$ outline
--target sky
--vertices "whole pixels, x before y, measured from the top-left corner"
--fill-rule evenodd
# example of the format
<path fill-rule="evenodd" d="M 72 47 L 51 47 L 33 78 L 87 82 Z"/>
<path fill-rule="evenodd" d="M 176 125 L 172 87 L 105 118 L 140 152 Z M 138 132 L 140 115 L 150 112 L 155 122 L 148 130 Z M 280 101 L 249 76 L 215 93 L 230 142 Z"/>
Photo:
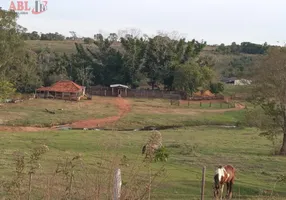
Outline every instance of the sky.
<path fill-rule="evenodd" d="M 266 42 L 273 45 L 280 45 L 286 43 L 286 0 L 180 0 L 48 0 L 47 11 L 37 15 L 30 13 L 26 15 L 20 15 L 18 23 L 27 28 L 29 32 L 36 31 L 45 33 L 50 32 L 57 32 L 67 36 L 71 36 L 69 31 L 75 31 L 80 37 L 92 37 L 97 33 L 109 34 L 111 32 L 116 33 L 120 30 L 129 29 L 137 29 L 148 35 L 153 36 L 159 31 L 167 32 L 171 32 L 175 31 L 189 40 L 193 39 L 206 41 L 209 44 L 230 44 L 233 42 L 240 43 L 245 41 L 262 44 Z M 12 0 L 0 0 L 0 6 L 4 9 L 8 9 Z M 25 0 L 29 2 L 30 7 L 34 7 L 34 0 Z"/>

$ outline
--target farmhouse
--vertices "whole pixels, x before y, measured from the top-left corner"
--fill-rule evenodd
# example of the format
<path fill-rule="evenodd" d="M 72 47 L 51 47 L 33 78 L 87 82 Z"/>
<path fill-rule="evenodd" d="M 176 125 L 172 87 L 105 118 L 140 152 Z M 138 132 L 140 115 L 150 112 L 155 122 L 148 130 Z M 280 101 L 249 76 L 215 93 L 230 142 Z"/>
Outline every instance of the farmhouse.
<path fill-rule="evenodd" d="M 85 95 L 85 87 L 83 86 L 81 86 L 71 81 L 67 80 L 63 80 L 56 83 L 49 87 L 43 87 L 36 89 L 36 98 L 51 98 L 55 99 L 74 100 L 80 100 L 80 96 L 81 97 Z"/>

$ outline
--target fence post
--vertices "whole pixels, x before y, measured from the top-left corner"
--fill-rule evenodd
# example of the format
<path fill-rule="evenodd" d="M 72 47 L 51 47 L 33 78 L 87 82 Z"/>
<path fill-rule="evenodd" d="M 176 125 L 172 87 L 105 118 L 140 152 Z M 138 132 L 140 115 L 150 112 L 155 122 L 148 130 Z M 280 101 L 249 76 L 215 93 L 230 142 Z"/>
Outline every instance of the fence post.
<path fill-rule="evenodd" d="M 200 107 L 202 107 L 202 102 L 200 102 Z"/>
<path fill-rule="evenodd" d="M 212 105 L 212 103 L 210 101 L 209 107 L 213 106 Z"/>
<path fill-rule="evenodd" d="M 121 195 L 121 187 L 122 183 L 121 178 L 121 173 L 120 169 L 116 169 L 115 174 L 115 176 L 114 181 L 115 179 L 114 186 L 114 200 L 119 200 Z"/>
<path fill-rule="evenodd" d="M 204 166 L 202 170 L 202 176 L 201 191 L 201 200 L 204 200 L 204 194 L 205 184 L 205 180 L 206 166 Z"/>

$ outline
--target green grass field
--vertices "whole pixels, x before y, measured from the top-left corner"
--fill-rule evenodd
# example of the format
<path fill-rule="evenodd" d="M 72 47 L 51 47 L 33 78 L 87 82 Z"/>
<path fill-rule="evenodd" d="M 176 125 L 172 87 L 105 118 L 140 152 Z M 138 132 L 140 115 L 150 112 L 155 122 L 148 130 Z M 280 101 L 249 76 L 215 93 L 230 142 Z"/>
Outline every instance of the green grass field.
<path fill-rule="evenodd" d="M 252 87 L 248 85 L 236 85 L 226 84 L 224 87 L 224 89 L 223 94 L 229 96 L 236 94 L 240 94 L 251 93 L 251 91 Z"/>
<path fill-rule="evenodd" d="M 110 127 L 121 128 L 141 128 L 147 126 L 185 126 L 208 125 L 235 125 L 240 122 L 244 120 L 243 116 L 244 116 L 245 109 L 234 111 L 227 111 L 229 105 L 225 103 L 213 103 L 211 108 L 208 102 L 203 103 L 201 108 L 199 102 L 191 103 L 189 107 L 188 104 L 181 104 L 180 106 L 174 105 L 170 105 L 170 102 L 168 100 L 156 99 L 152 100 L 144 99 L 129 99 L 132 106 L 132 110 L 125 117 L 120 119 L 116 124 L 110 125 Z"/>
<path fill-rule="evenodd" d="M 169 101 L 157 99 L 152 100 L 144 99 L 128 99 L 132 110 L 124 116 L 116 123 L 105 127 L 124 129 L 135 129 L 147 126 L 182 126 L 182 128 L 165 130 L 160 131 L 165 145 L 170 155 L 168 161 L 164 163 L 160 162 L 151 164 L 151 172 L 160 174 L 152 185 L 151 199 L 199 199 L 202 166 L 207 166 L 205 198 L 211 200 L 212 192 L 212 178 L 214 174 L 215 167 L 221 164 L 231 164 L 238 169 L 237 178 L 234 187 L 234 199 L 286 199 L 286 183 L 276 183 L 276 178 L 285 174 L 286 158 L 272 155 L 276 148 L 266 138 L 258 136 L 259 130 L 240 126 L 236 128 L 227 128 L 220 125 L 236 125 L 243 122 L 245 109 L 239 110 L 225 111 L 225 107 L 215 104 L 213 108 L 209 108 L 207 103 L 202 108 L 197 104 L 171 106 Z M 76 131 L 67 130 L 63 131 L 23 132 L 0 132 L 1 157 L 0 162 L 0 176 L 4 180 L 0 185 L 12 179 L 15 172 L 14 151 L 19 151 L 25 155 L 26 166 L 25 173 L 27 174 L 30 165 L 28 162 L 31 149 L 40 145 L 47 145 L 49 150 L 39 161 L 40 167 L 32 179 L 32 199 L 61 199 L 66 194 L 65 189 L 70 185 L 69 178 L 74 173 L 73 183 L 71 193 L 75 199 L 110 199 L 112 193 L 113 175 L 115 168 L 119 167 L 122 172 L 123 184 L 122 193 L 132 199 L 138 198 L 145 199 L 146 187 L 150 177 L 148 168 L 142 162 L 141 148 L 146 142 L 152 131 Z M 110 98 L 96 97 L 91 101 L 84 101 L 77 103 L 38 99 L 2 107 L 0 114 L 2 119 L 9 119 L 10 123 L 35 125 L 59 122 L 60 123 L 82 119 L 101 118 L 115 115 L 119 112 Z M 29 176 L 25 175 L 21 190 L 27 192 Z M 74 168 L 67 161 L 80 154 L 81 160 L 72 161 Z M 54 116 L 43 111 L 46 108 L 57 111 Z M 62 172 L 55 173 L 57 166 L 61 166 Z M 7 195 L 4 191 L 0 190 L 1 197 Z M 28 197 L 26 192 L 23 196 Z"/>
<path fill-rule="evenodd" d="M 264 191 L 273 190 L 273 195 L 286 198 L 286 184 L 278 183 L 274 189 L 276 177 L 285 173 L 286 158 L 276 156 L 272 156 L 271 152 L 273 148 L 270 142 L 264 138 L 259 137 L 256 130 L 247 128 L 243 129 L 230 129 L 206 126 L 183 129 L 161 131 L 163 143 L 167 148 L 170 154 L 169 160 L 165 163 L 152 163 L 152 170 L 154 172 L 164 165 L 165 171 L 163 176 L 158 179 L 160 182 L 152 192 L 151 199 L 199 199 L 200 191 L 201 171 L 203 166 L 207 166 L 206 183 L 206 199 L 210 199 L 212 194 L 212 179 L 214 172 L 216 166 L 220 164 L 232 164 L 236 167 L 238 172 L 234 190 L 235 199 L 245 199 L 253 197 L 262 199 Z M 129 175 L 133 169 L 134 165 L 142 165 L 141 148 L 147 140 L 151 132 L 136 132 L 84 131 L 58 131 L 54 132 L 22 133 L 0 133 L 1 138 L 0 142 L 2 154 L 0 168 L 0 174 L 8 181 L 11 177 L 13 169 L 12 152 L 18 150 L 29 153 L 30 149 L 44 143 L 50 150 L 45 154 L 40 162 L 41 168 L 34 177 L 35 191 L 37 191 L 37 197 L 43 195 L 45 189 L 40 190 L 40 186 L 44 186 L 48 177 L 56 168 L 59 158 L 63 158 L 67 155 L 71 157 L 80 154 L 82 155 L 82 164 L 77 164 L 75 168 L 76 172 L 75 177 L 76 182 L 82 179 L 87 171 L 93 177 L 99 162 L 103 160 L 108 161 L 120 160 L 125 155 L 128 165 L 120 166 L 118 161 L 113 167 L 119 166 L 122 171 L 123 180 L 128 188 L 128 181 L 131 181 Z M 74 189 L 80 190 L 85 185 L 77 184 Z M 142 175 L 142 180 L 145 171 L 142 166 L 142 171 L 136 175 L 138 176 Z M 267 194 L 269 200 L 269 191 Z"/>

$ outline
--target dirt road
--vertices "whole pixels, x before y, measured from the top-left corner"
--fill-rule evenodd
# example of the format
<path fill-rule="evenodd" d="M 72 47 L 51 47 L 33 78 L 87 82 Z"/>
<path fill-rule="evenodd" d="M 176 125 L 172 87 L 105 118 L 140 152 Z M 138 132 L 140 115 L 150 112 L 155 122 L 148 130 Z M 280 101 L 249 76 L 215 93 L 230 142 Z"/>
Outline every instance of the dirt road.
<path fill-rule="evenodd" d="M 119 108 L 118 115 L 105 118 L 97 119 L 84 120 L 75 122 L 71 124 L 66 125 L 69 126 L 73 128 L 96 128 L 97 126 L 102 127 L 103 125 L 113 123 L 117 121 L 122 117 L 128 113 L 131 109 L 131 107 L 128 101 L 128 100 L 118 97 L 115 100 L 115 105 Z"/>

